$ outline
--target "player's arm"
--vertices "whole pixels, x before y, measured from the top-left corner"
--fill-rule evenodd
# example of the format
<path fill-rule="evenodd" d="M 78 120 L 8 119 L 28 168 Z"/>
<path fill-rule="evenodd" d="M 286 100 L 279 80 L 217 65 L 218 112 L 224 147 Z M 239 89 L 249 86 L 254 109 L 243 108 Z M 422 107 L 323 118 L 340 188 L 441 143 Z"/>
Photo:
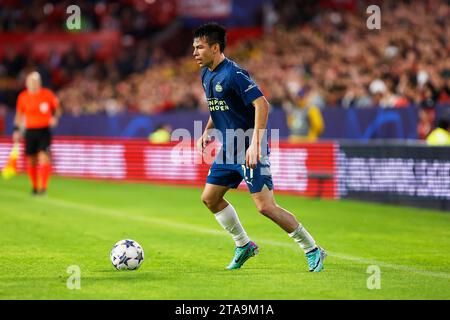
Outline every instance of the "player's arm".
<path fill-rule="evenodd" d="M 62 111 L 60 107 L 59 100 L 52 92 L 49 92 L 49 96 L 50 104 L 51 105 L 53 114 L 49 124 L 52 128 L 56 126 L 59 122 L 59 118 L 61 117 L 62 113 Z"/>
<path fill-rule="evenodd" d="M 21 95 L 20 94 L 17 100 L 16 112 L 14 120 L 13 137 L 13 141 L 14 143 L 18 143 L 20 139 L 21 135 L 21 129 L 24 123 L 24 111 L 23 99 Z"/>
<path fill-rule="evenodd" d="M 252 102 L 252 103 L 255 108 L 255 123 L 251 145 L 249 147 L 246 154 L 246 165 L 252 169 L 256 167 L 261 154 L 261 143 L 266 133 L 266 129 L 267 125 L 269 109 L 269 104 L 264 96 L 260 96 Z"/>
<path fill-rule="evenodd" d="M 196 144 L 198 149 L 200 153 L 203 153 L 204 152 L 204 148 L 206 147 L 210 140 L 208 133 L 208 130 L 214 128 L 214 124 L 212 120 L 211 116 L 210 116 L 207 123 L 204 131 L 201 137 L 198 139 Z"/>
<path fill-rule="evenodd" d="M 21 112 L 17 111 L 15 115 L 14 121 L 13 138 L 13 142 L 17 143 L 18 142 L 19 142 L 21 135 L 21 127 L 23 123 L 24 118 L 24 114 Z"/>
<path fill-rule="evenodd" d="M 207 125 L 206 125 L 204 133 L 206 133 L 209 129 L 213 129 L 214 128 L 214 124 L 212 120 L 211 115 L 208 120 Z"/>
<path fill-rule="evenodd" d="M 246 166 L 254 169 L 258 162 L 261 152 L 261 142 L 265 132 L 268 118 L 269 104 L 262 92 L 254 81 L 245 70 L 238 70 L 231 76 L 231 84 L 235 91 L 241 98 L 245 106 L 252 104 L 255 109 L 255 125 L 251 144 L 246 153 Z"/>
<path fill-rule="evenodd" d="M 55 127 L 59 122 L 59 118 L 60 118 L 62 114 L 62 110 L 60 108 L 56 108 L 53 112 L 53 115 L 51 119 L 50 120 L 50 127 Z"/>

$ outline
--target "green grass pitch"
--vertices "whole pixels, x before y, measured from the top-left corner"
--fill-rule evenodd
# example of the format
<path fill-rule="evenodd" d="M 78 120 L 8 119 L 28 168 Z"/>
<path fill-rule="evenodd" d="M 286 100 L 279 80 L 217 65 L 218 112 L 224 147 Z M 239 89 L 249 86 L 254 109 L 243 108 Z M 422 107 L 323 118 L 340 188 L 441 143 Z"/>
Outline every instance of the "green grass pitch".
<path fill-rule="evenodd" d="M 234 243 L 200 201 L 201 189 L 170 186 L 125 183 L 114 183 L 53 177 L 47 197 L 36 198 L 30 197 L 28 179 L 22 175 L 8 181 L 0 181 L 0 240 L 2 244 L 0 283 L 0 299 L 450 299 L 450 214 L 444 212 L 348 201 L 332 201 L 277 195 L 278 203 L 294 213 L 320 244 L 330 252 L 322 273 L 308 273 L 304 256 L 299 247 L 274 223 L 257 213 L 248 192 L 231 191 L 226 198 L 233 203 L 248 234 L 260 247 L 260 254 L 247 262 L 241 270 L 230 271 L 223 269 L 232 258 Z M 127 238 L 135 239 L 144 247 L 145 259 L 140 269 L 135 271 L 115 271 L 109 260 L 110 249 L 116 241 Z M 72 265 L 80 266 L 81 273 L 81 289 L 69 290 L 66 285 L 68 278 L 67 268 Z M 371 264 L 380 268 L 380 289 L 368 289 L 367 283 L 372 274 L 366 271 Z"/>

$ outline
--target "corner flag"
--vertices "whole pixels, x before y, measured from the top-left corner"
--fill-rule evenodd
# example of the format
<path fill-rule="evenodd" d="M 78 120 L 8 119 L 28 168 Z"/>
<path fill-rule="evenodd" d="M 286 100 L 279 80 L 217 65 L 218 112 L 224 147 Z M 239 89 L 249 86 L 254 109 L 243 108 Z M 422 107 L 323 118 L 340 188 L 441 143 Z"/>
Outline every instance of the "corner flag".
<path fill-rule="evenodd" d="M 16 175 L 17 175 L 17 162 L 19 155 L 19 143 L 15 143 L 10 153 L 7 164 L 6 165 L 2 170 L 1 172 L 3 179 L 7 180 L 10 179 Z"/>

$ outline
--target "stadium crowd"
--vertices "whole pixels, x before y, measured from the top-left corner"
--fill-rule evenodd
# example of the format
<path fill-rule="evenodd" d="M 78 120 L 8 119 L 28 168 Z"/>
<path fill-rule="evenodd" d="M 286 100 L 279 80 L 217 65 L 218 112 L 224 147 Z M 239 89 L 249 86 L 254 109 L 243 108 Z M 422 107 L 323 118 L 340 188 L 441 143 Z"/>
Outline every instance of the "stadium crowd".
<path fill-rule="evenodd" d="M 444 1 L 397 1 L 383 4 L 381 30 L 369 30 L 366 25 L 367 14 L 363 11 L 354 12 L 343 10 L 318 10 L 304 22 L 290 19 L 301 7 L 287 4 L 273 12 L 275 17 L 273 27 L 260 38 L 242 42 L 227 49 L 226 54 L 249 70 L 274 107 L 292 108 L 297 105 L 314 105 L 320 108 L 367 108 L 377 106 L 385 108 L 398 108 L 413 104 L 424 110 L 432 109 L 438 103 L 450 102 L 450 24 L 450 6 Z M 162 48 L 153 46 L 145 31 L 158 29 L 154 26 L 147 25 L 143 15 L 130 9 L 122 11 L 116 6 L 102 3 L 101 7 L 93 6 L 88 21 L 88 30 L 116 29 L 135 40 L 133 46 L 124 41 L 115 58 L 104 61 L 96 59 L 92 52 L 80 52 L 74 48 L 61 56 L 53 52 L 48 60 L 40 61 L 22 52 L 7 51 L 0 61 L 0 75 L 3 84 L 12 78 L 22 85 L 26 72 L 34 68 L 40 72 L 45 84 L 56 90 L 65 112 L 75 115 L 104 112 L 111 114 L 125 111 L 152 114 L 178 109 L 206 109 L 203 91 L 198 78 L 198 68 L 192 59 L 190 46 L 183 57 L 174 57 Z M 53 30 L 52 19 L 44 19 L 41 24 L 35 16 L 28 25 L 21 25 L 9 15 L 4 14 L 0 19 L 0 27 L 6 31 L 17 28 L 45 31 Z M 15 90 L 3 91 L 3 95 L 0 99 L 4 101 L 15 99 Z M 32 7 L 24 12 L 35 12 Z"/>

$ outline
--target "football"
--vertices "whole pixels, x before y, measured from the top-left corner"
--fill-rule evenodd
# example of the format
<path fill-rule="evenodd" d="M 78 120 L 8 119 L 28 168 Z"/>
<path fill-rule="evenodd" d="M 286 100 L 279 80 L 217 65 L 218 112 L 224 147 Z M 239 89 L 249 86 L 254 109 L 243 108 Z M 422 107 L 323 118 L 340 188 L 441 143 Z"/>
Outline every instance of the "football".
<path fill-rule="evenodd" d="M 129 239 L 125 239 L 117 242 L 113 247 L 110 254 L 110 258 L 113 266 L 118 270 L 135 270 L 139 268 L 142 263 L 144 259 L 144 252 L 141 246 L 136 241 Z"/>

